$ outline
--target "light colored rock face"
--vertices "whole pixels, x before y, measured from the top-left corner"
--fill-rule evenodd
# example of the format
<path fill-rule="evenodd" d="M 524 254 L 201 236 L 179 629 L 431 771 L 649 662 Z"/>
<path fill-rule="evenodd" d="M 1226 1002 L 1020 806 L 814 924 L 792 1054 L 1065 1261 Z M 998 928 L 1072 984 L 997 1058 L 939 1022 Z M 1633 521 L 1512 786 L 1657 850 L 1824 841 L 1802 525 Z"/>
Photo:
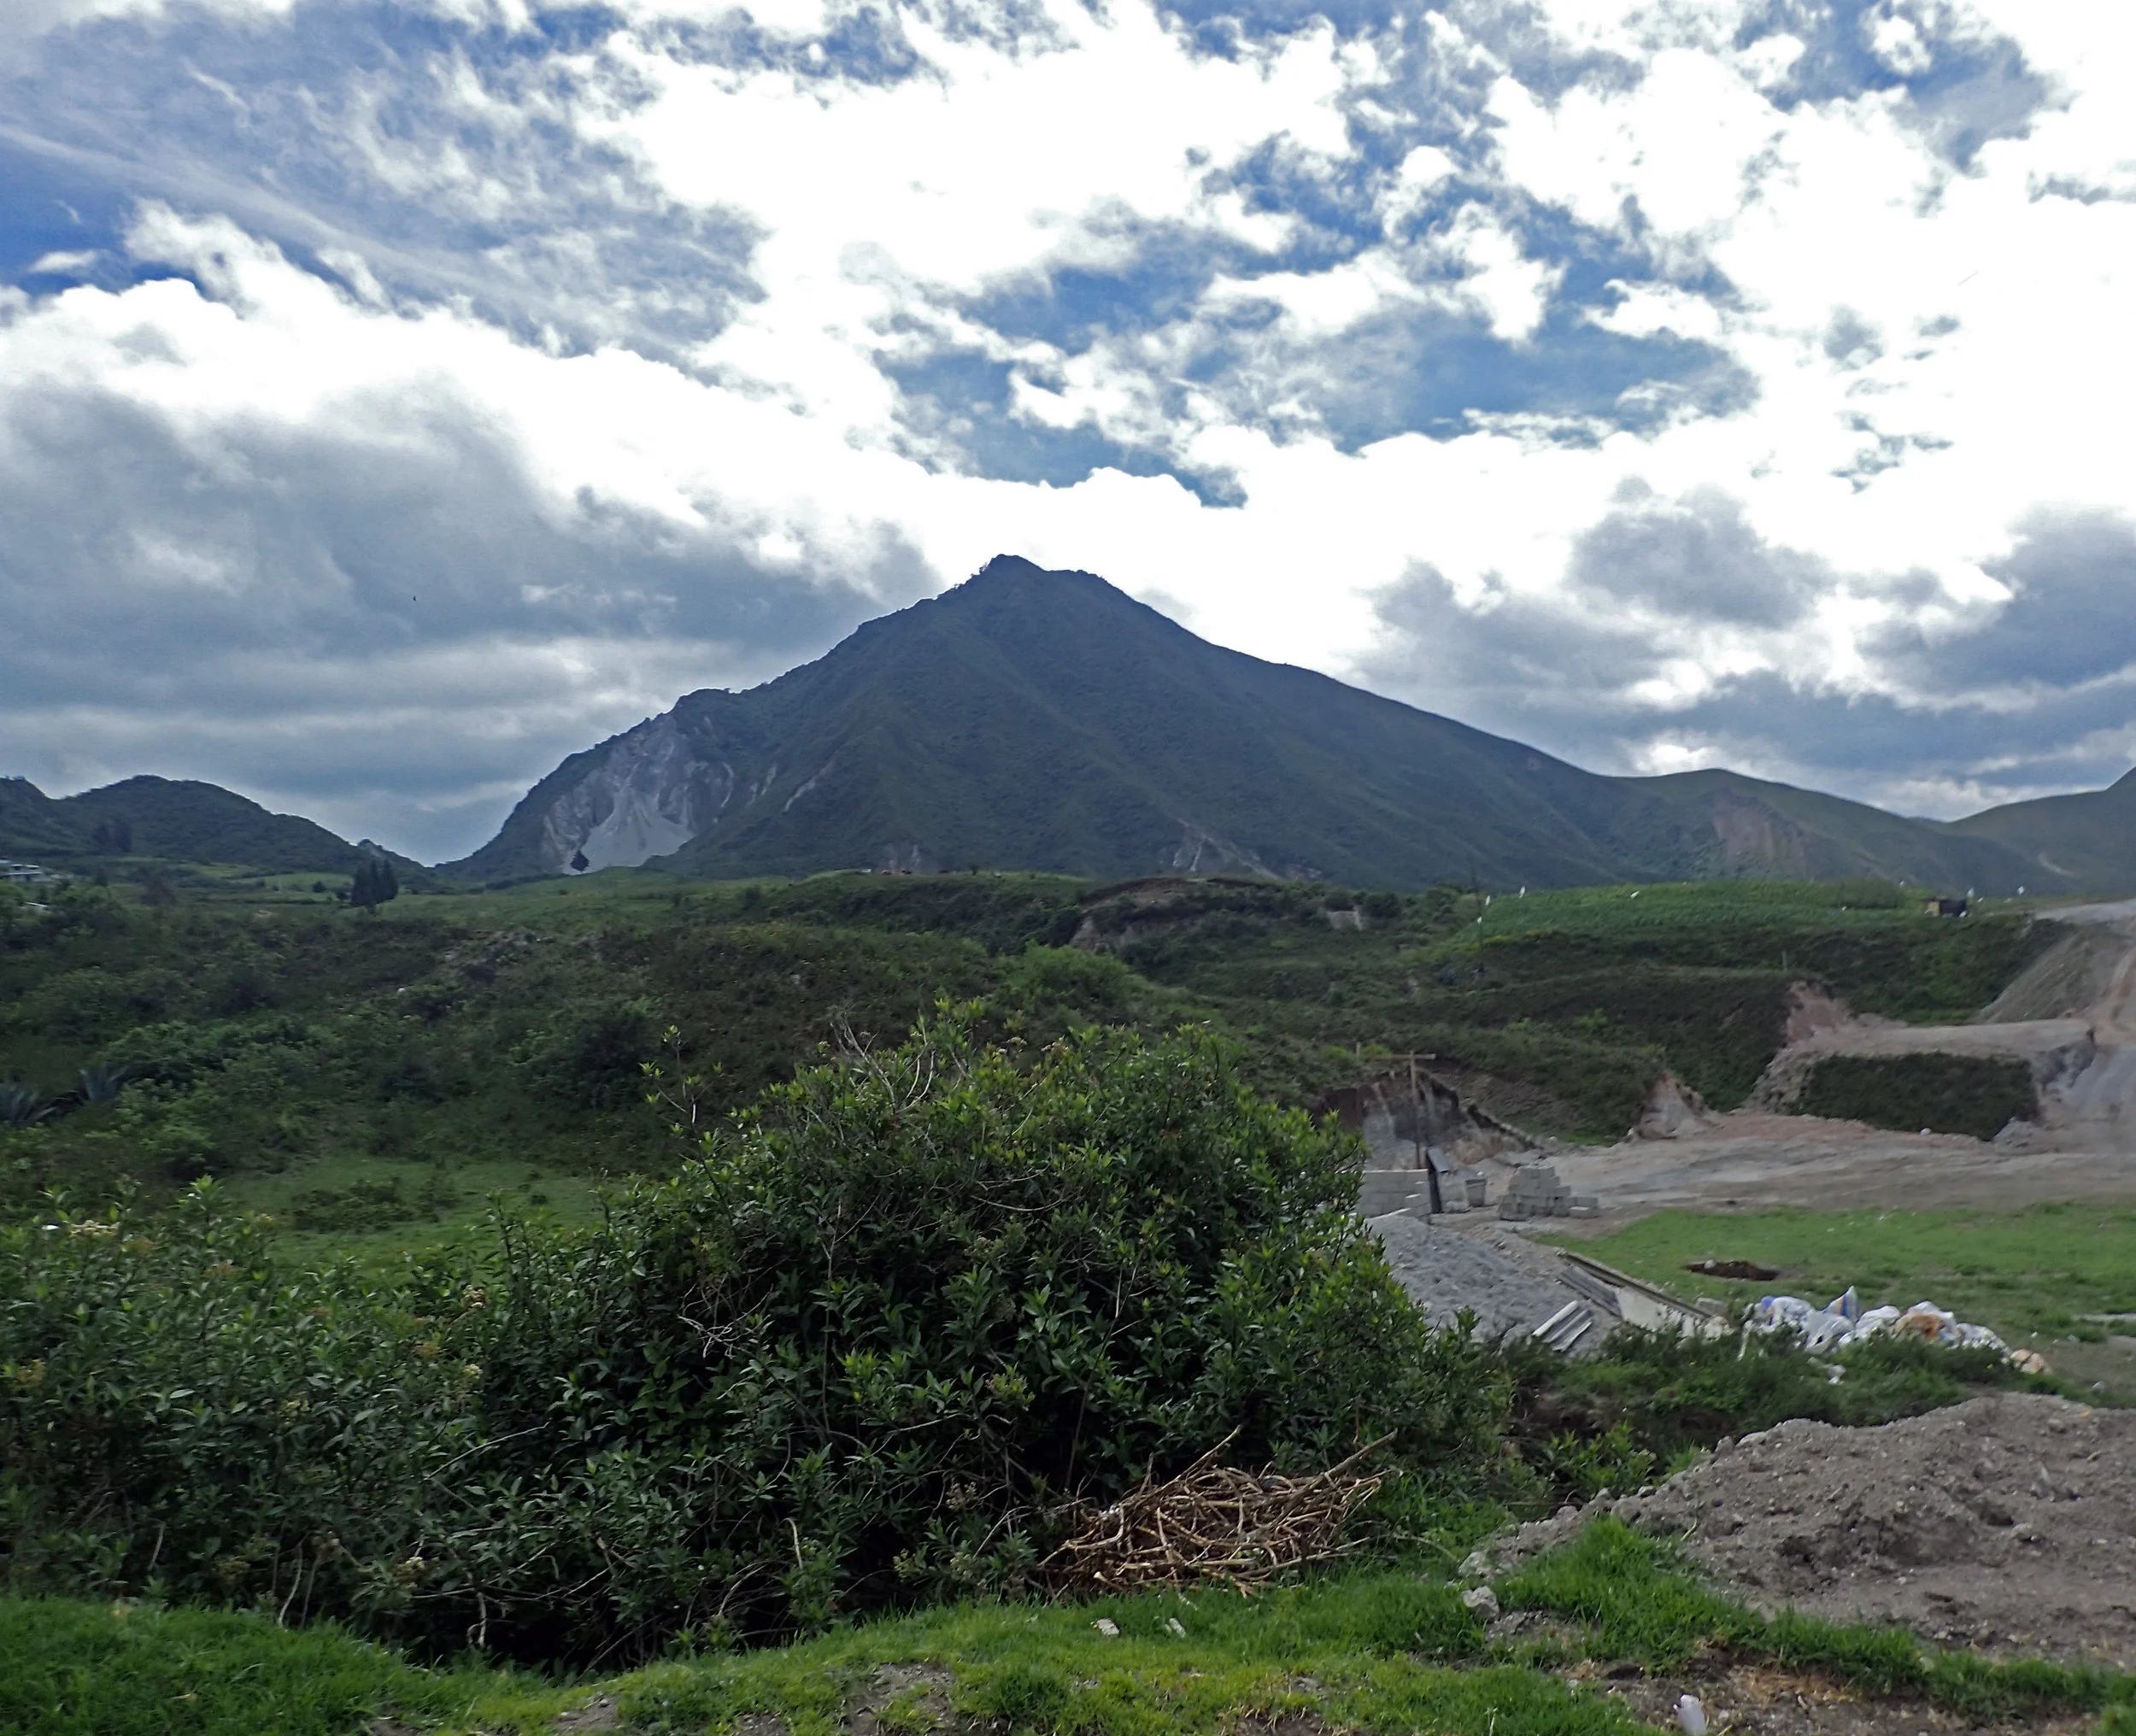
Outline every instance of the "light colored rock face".
<path fill-rule="evenodd" d="M 1632 1135 L 1640 1139 L 1675 1139 L 1712 1123 L 1714 1119 L 1699 1094 L 1664 1070 L 1651 1083 L 1644 1097 Z"/>
<path fill-rule="evenodd" d="M 1783 877 L 1808 877 L 1806 844 L 1801 829 L 1787 818 L 1753 798 L 1732 791 L 1720 791 L 1709 800 L 1708 811 L 1723 872 L 1752 868 Z"/>
<path fill-rule="evenodd" d="M 672 713 L 640 725 L 611 742 L 600 761 L 550 807 L 543 820 L 543 865 L 556 872 L 570 871 L 574 856 L 584 856 L 587 871 L 611 866 L 635 866 L 677 849 L 715 824 L 733 795 L 736 776 L 725 762 L 705 763 L 696 758 Z"/>

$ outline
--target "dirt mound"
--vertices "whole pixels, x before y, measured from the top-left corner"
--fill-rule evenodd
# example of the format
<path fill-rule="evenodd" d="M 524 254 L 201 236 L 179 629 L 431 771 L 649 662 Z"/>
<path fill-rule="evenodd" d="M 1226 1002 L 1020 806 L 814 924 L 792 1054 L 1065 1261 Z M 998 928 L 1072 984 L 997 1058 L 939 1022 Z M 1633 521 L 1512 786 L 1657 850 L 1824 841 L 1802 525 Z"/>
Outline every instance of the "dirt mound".
<path fill-rule="evenodd" d="M 2039 1394 L 1997 1395 L 1872 1429 L 1795 1421 L 1730 1445 L 1651 1493 L 1594 1503 L 1512 1533 L 1492 1553 L 1506 1563 L 1572 1535 L 1588 1516 L 1610 1511 L 1643 1529 L 1684 1537 L 1689 1555 L 1763 1610 L 1792 1606 L 1835 1621 L 1901 1622 L 1929 1639 L 2136 1668 L 2136 1411 L 2098 1410 Z"/>

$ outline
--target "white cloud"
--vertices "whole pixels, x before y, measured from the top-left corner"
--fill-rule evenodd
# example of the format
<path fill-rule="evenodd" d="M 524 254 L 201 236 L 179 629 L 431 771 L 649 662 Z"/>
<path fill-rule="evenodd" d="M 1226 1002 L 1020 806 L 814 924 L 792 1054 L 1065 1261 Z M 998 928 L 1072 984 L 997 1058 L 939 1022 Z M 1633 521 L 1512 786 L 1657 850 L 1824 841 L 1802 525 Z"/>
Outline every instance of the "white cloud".
<path fill-rule="evenodd" d="M 2117 405 L 2136 390 L 2128 261 L 2136 260 L 2136 22 L 2112 5 L 1879 8 L 1854 48 L 1903 73 L 2004 33 L 2057 93 L 1957 169 L 1904 89 L 1799 96 L 1790 80 L 1829 52 L 1793 36 L 1740 42 L 1741 7 L 1563 0 L 1540 9 L 1546 49 L 1622 58 L 1562 88 L 1491 43 L 1487 8 L 1432 25 L 1429 65 L 1463 75 L 1414 99 L 1401 43 L 1315 27 L 1209 56 L 1147 4 L 1045 0 L 990 36 L 886 14 L 920 69 L 872 83 L 801 57 L 830 14 L 816 0 L 750 9 L 762 52 L 698 52 L 672 24 L 730 31 L 731 8 L 633 0 L 607 40 L 573 47 L 556 79 L 511 80 L 464 44 L 346 81 L 317 107 L 343 161 L 397 202 L 480 234 L 541 197 L 559 259 L 597 253 L 544 141 L 615 153 L 572 170 L 631 179 L 601 223 L 722 213 L 750 238 L 732 319 L 687 345 L 590 344 L 406 290 L 390 244 L 335 228 L 318 278 L 213 202 L 144 208 L 127 246 L 192 277 L 0 301 L 0 488 L 78 576 L 62 609 L 18 548 L 12 585 L 53 622 L 139 614 L 147 666 L 130 686 L 43 651 L 94 694 L 17 700 L 8 726 L 64 779 L 128 771 L 161 740 L 203 776 L 277 714 L 285 753 L 249 775 L 262 789 L 332 739 L 367 683 L 399 753 L 441 729 L 493 744 L 420 796 L 461 826 L 509 777 L 712 678 L 749 679 L 824 644 L 857 614 L 954 580 L 1004 548 L 1179 600 L 1198 629 L 1253 652 L 1398 683 L 1378 599 L 1428 566 L 1431 601 L 1474 654 L 1408 693 L 1442 710 L 1499 702 L 1493 644 L 1539 657 L 1635 625 L 1643 648 L 1591 756 L 1658 766 L 1717 751 L 1686 718 L 1754 676 L 1867 699 L 1923 700 L 1874 648 L 1893 625 L 1991 619 L 2006 593 L 1991 575 L 2033 512 L 2127 505 Z M 1002 427 L 1039 445 L 1092 433 L 1236 484 L 1244 504 L 1212 507 L 1176 479 L 1101 469 L 1068 486 L 982 473 L 953 406 L 924 426 L 886 367 L 948 353 L 1007 370 Z M 1730 571 L 1599 606 L 1578 564 L 1601 525 L 1704 515 L 1800 590 L 1799 608 L 1693 608 Z M 1703 345 L 1750 385 L 1734 413 L 1616 414 L 1605 346 Z M 1389 413 L 1387 437 L 1339 444 L 1330 402 L 1444 367 L 1452 395 L 1540 371 L 1517 408 Z M 1044 297 L 1065 269 L 1160 286 L 1024 330 L 989 298 Z M 463 565 L 425 569 L 436 613 L 396 614 L 402 567 L 432 557 L 389 532 L 398 513 Z M 1574 321 L 1550 318 L 1600 259 L 1618 296 Z M 534 40 L 527 4 L 425 3 Z M 47 24 L 109 16 L 122 0 L 47 0 Z M 122 453 L 162 481 L 123 496 L 103 485 Z M 2108 753 L 2117 726 L 2090 718 L 2067 737 Z M 48 251 L 32 272 L 87 271 L 96 254 Z M 1421 350 L 1373 349 L 1409 320 Z"/>

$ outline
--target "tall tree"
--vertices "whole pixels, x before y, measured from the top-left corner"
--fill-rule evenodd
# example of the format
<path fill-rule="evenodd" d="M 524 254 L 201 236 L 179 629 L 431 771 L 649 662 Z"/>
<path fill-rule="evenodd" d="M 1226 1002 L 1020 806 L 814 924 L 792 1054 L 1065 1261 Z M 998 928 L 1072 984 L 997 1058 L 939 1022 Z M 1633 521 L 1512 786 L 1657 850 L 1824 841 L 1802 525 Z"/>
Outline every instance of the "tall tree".
<path fill-rule="evenodd" d="M 373 854 L 363 858 L 355 872 L 349 894 L 349 902 L 360 909 L 373 910 L 397 896 L 400 889 L 391 862 L 385 856 Z"/>

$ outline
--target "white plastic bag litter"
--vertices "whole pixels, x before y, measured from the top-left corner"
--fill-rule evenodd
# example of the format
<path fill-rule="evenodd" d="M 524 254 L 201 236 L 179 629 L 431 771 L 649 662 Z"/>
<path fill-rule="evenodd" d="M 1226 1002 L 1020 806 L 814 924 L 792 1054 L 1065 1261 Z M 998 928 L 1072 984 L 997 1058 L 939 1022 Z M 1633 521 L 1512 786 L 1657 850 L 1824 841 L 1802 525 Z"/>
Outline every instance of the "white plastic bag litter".
<path fill-rule="evenodd" d="M 1988 1348 L 2007 1357 L 2013 1355 L 2006 1343 L 1989 1328 L 1957 1320 L 1954 1315 L 1925 1300 L 1904 1310 L 1887 1305 L 1863 1311 L 1852 1286 L 1822 1309 L 1792 1295 L 1769 1295 L 1759 1299 L 1746 1317 L 1749 1329 L 1766 1334 L 1790 1328 L 1799 1334 L 1806 1349 L 1814 1353 L 1833 1352 L 1881 1334 L 1911 1335 L 1952 1346 Z"/>
<path fill-rule="evenodd" d="M 1790 1328 L 1799 1333 L 1806 1347 L 1814 1352 L 1836 1348 L 1848 1340 L 1852 1332 L 1852 1320 L 1837 1312 L 1816 1307 L 1799 1298 L 1781 1295 L 1762 1297 L 1749 1313 L 1749 1323 L 1752 1329 L 1768 1333 Z"/>

